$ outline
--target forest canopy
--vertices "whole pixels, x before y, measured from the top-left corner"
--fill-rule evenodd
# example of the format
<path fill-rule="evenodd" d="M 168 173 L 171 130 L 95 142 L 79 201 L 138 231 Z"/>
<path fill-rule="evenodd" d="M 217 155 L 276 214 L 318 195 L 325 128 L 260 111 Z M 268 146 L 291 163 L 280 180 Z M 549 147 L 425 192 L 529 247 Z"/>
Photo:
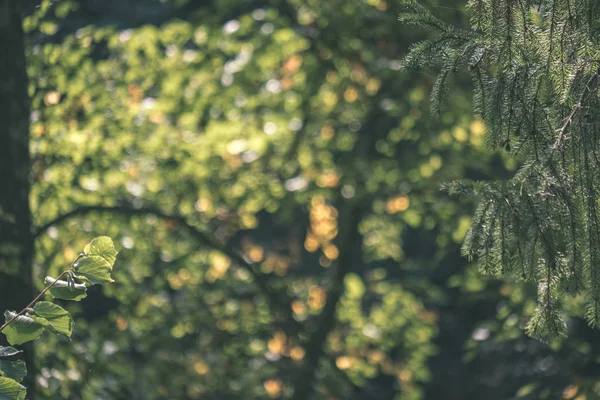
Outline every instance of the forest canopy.
<path fill-rule="evenodd" d="M 0 249 L 0 306 L 19 311 L 42 290 L 45 276 L 58 277 L 94 237 L 108 236 L 119 253 L 106 285 L 90 287 L 82 302 L 56 301 L 76 322 L 70 338 L 45 334 L 31 347 L 6 351 L 10 360 L 23 358 L 29 370 L 23 381 L 31 399 L 267 399 L 579 399 L 599 396 L 597 332 L 587 324 L 597 319 L 597 263 L 595 113 L 597 94 L 598 13 L 590 2 L 569 0 L 535 3 L 499 0 L 489 2 L 439 1 L 331 0 L 158 1 L 154 0 L 24 2 L 0 0 L 0 45 L 12 62 L 0 62 L 0 111 L 6 123 L 0 135 Z"/>

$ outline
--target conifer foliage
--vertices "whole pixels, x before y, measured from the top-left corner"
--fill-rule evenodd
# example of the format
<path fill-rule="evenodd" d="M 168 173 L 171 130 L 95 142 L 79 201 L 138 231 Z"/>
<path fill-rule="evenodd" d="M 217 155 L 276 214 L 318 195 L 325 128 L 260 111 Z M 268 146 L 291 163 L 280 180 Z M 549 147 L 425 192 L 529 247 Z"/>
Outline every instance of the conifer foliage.
<path fill-rule="evenodd" d="M 486 139 L 490 149 L 503 149 L 518 157 L 521 169 L 508 181 L 479 182 L 461 181 L 449 183 L 446 187 L 451 194 L 476 195 L 479 201 L 463 246 L 464 255 L 477 258 L 483 273 L 520 278 L 538 283 L 538 306 L 527 328 L 529 334 L 545 341 L 565 333 L 566 327 L 561 315 L 559 300 L 561 295 L 583 295 L 586 303 L 586 317 L 592 326 L 600 321 L 600 125 L 600 8 L 594 0 L 469 0 L 467 10 L 472 18 L 470 30 L 448 25 L 414 0 L 406 2 L 406 12 L 399 17 L 401 21 L 433 30 L 436 34 L 429 39 L 414 45 L 405 60 L 406 67 L 412 69 L 441 68 L 431 94 L 432 107 L 438 112 L 442 109 L 455 73 L 466 70 L 471 74 L 474 91 L 474 111 L 487 125 Z"/>

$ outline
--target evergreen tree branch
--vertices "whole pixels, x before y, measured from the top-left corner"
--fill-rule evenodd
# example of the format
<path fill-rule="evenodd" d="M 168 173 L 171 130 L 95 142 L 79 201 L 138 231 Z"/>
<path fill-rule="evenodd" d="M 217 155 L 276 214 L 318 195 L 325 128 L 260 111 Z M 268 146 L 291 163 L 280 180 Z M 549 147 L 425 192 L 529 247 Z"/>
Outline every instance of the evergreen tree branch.
<path fill-rule="evenodd" d="M 600 74 L 600 67 L 596 72 L 590 79 L 586 85 L 578 101 L 560 129 L 558 131 L 558 136 L 553 146 L 554 149 L 558 149 L 563 141 L 565 135 L 569 128 L 572 124 L 575 118 L 580 111 L 586 99 L 589 95 L 591 91 L 591 87 L 596 83 Z"/>

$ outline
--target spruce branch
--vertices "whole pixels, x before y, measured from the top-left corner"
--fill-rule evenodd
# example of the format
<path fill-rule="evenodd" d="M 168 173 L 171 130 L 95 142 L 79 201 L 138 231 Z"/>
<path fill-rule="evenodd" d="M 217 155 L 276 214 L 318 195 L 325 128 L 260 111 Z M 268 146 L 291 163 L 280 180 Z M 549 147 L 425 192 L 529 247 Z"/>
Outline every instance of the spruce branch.
<path fill-rule="evenodd" d="M 591 87 L 596 83 L 600 74 L 600 67 L 596 72 L 590 79 L 586 85 L 578 101 L 560 129 L 558 131 L 558 136 L 552 148 L 557 149 L 559 148 L 563 140 L 565 135 L 569 128 L 572 124 L 575 118 L 582 108 L 585 101 L 591 91 Z"/>

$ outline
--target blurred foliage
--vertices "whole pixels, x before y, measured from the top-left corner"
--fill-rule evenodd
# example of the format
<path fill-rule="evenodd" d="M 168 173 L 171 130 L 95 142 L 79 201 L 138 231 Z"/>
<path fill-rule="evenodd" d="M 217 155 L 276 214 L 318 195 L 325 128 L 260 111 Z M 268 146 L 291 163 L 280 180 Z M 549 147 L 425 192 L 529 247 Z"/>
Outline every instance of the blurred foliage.
<path fill-rule="evenodd" d="M 439 192 L 440 183 L 458 178 L 489 179 L 513 172 L 517 165 L 508 155 L 483 152 L 484 123 L 472 119 L 467 77 L 452 95 L 452 107 L 432 119 L 426 101 L 434 76 L 399 73 L 400 60 L 419 33 L 403 29 L 397 21 L 400 5 L 386 0 L 276 1 L 167 1 L 137 0 L 45 2 L 25 19 L 30 80 L 33 181 L 31 201 L 36 227 L 36 274 L 55 273 L 95 234 L 117 238 L 120 255 L 113 273 L 116 283 L 89 292 L 86 302 L 66 305 L 77 321 L 71 346 L 61 346 L 62 340 L 51 338 L 38 345 L 40 398 L 99 399 L 286 398 L 298 384 L 297 372 L 306 358 L 308 334 L 317 329 L 342 251 L 351 251 L 352 269 L 343 279 L 344 291 L 318 366 L 314 399 L 506 398 L 537 394 L 540 382 L 553 383 L 551 397 L 582 381 L 567 348 L 588 343 L 571 337 L 552 351 L 523 336 L 518 325 L 533 306 L 534 290 L 479 277 L 460 257 L 459 246 L 470 222 L 471 207 Z M 339 244 L 345 204 L 365 204 L 358 228 L 359 240 L 348 249 Z M 438 6 L 456 23 L 467 23 L 460 1 Z M 554 367 L 532 370 L 534 363 L 549 359 Z"/>

